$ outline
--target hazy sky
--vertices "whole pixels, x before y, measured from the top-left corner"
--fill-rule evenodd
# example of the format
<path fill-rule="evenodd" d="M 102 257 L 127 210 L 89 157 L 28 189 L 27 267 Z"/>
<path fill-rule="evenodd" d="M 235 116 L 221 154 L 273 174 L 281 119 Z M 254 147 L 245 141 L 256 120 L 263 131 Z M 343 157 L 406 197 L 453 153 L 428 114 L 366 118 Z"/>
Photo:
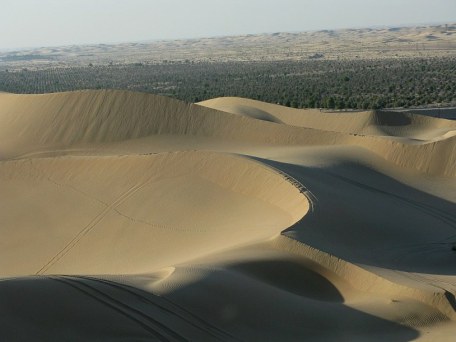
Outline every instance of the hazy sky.
<path fill-rule="evenodd" d="M 103 43 L 160 39 L 184 38 L 284 31 L 299 31 L 340 28 L 456 21 L 456 0 L 0 0 L 0 49 L 10 48 L 93 43 Z"/>

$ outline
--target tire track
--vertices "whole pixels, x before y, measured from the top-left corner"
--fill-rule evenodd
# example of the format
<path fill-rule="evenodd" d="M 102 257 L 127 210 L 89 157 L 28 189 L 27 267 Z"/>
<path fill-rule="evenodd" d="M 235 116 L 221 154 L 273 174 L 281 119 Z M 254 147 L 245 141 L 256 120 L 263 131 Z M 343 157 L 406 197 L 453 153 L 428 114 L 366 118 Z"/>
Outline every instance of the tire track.
<path fill-rule="evenodd" d="M 139 325 L 156 339 L 160 341 L 188 341 L 188 340 L 162 324 L 151 317 L 121 301 L 107 294 L 102 292 L 94 287 L 82 282 L 67 276 L 50 276 L 48 278 L 71 287 L 120 314 Z"/>
<path fill-rule="evenodd" d="M 112 203 L 105 208 L 102 212 L 97 215 L 72 238 L 61 250 L 36 272 L 36 276 L 42 274 L 48 270 L 58 261 L 67 254 L 70 250 L 76 246 L 81 239 L 85 236 L 100 222 L 105 218 L 108 213 L 126 200 L 144 186 L 147 182 L 132 187 L 125 192 L 121 195 Z"/>
<path fill-rule="evenodd" d="M 456 231 L 456 217 L 448 212 L 442 210 L 420 202 L 402 196 L 373 187 L 351 179 L 343 176 L 332 173 L 328 173 L 334 177 L 339 179 L 347 183 L 351 184 L 368 191 L 378 193 L 386 196 L 391 197 L 402 202 L 406 205 L 415 209 L 418 209 L 423 212 L 436 219 L 441 221 L 449 226 Z"/>
<path fill-rule="evenodd" d="M 143 295 L 143 291 L 131 286 L 115 282 L 110 280 L 91 277 L 89 276 L 72 276 L 70 277 L 94 282 L 99 284 L 101 283 L 105 285 L 127 293 L 142 301 L 153 305 L 170 314 L 175 316 L 179 319 L 182 320 L 206 334 L 210 335 L 214 338 L 221 341 L 241 341 L 227 332 L 211 324 L 179 305 L 164 297 L 153 295 L 153 297 Z"/>
<path fill-rule="evenodd" d="M 222 228 L 216 228 L 205 226 L 196 226 L 186 225 L 185 228 L 181 226 L 172 226 L 140 219 L 126 215 L 117 209 L 113 208 L 113 211 L 120 216 L 134 223 L 143 224 L 150 226 L 157 229 L 173 232 L 192 233 L 202 233 L 215 232 L 219 232 L 225 230 Z M 276 227 L 276 225 L 270 224 L 262 224 L 261 227 Z M 254 230 L 258 228 L 252 225 L 253 228 L 245 229 L 245 231 Z"/>
<path fill-rule="evenodd" d="M 309 203 L 309 211 L 314 213 L 318 200 L 317 196 L 313 193 L 301 182 L 297 179 L 292 176 L 288 173 L 272 165 L 276 161 L 264 159 L 252 156 L 247 156 L 248 159 L 257 163 L 266 169 L 275 171 L 277 173 L 286 181 L 298 189 L 299 192 L 306 197 Z"/>
<path fill-rule="evenodd" d="M 89 194 L 81 190 L 70 184 L 66 183 L 61 183 L 57 181 L 56 180 L 34 165 L 33 159 L 26 159 L 29 161 L 30 167 L 30 168 L 34 170 L 43 176 L 45 180 L 57 186 L 57 187 L 66 188 L 73 190 L 75 192 L 84 196 L 101 204 L 106 207 L 110 205 L 96 197 L 92 196 Z"/>

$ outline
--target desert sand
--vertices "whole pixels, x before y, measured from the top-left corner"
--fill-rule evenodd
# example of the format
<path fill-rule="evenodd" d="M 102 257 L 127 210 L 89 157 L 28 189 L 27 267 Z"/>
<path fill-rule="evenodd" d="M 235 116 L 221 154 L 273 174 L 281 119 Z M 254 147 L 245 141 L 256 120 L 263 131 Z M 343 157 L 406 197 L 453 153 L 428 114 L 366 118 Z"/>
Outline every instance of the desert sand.
<path fill-rule="evenodd" d="M 154 95 L 110 90 L 34 95 L 0 94 L 0 341 L 353 341 L 453 341 L 456 334 L 456 228 L 456 121 L 427 117 L 409 112 L 344 112 L 334 113 L 288 108 L 241 98 L 220 98 L 193 104 Z"/>
<path fill-rule="evenodd" d="M 395 27 L 385 27 L 294 32 L 282 32 L 188 39 L 151 41 L 115 44 L 76 45 L 25 49 L 14 51 L 0 51 L 0 68 L 19 71 L 25 67 L 31 70 L 72 67 L 76 66 L 99 65 L 141 63 L 159 64 L 173 62 L 191 62 L 275 61 L 316 59 L 331 60 L 345 59 L 352 60 L 361 59 L 449 57 L 456 54 L 456 22 L 444 24 Z"/>

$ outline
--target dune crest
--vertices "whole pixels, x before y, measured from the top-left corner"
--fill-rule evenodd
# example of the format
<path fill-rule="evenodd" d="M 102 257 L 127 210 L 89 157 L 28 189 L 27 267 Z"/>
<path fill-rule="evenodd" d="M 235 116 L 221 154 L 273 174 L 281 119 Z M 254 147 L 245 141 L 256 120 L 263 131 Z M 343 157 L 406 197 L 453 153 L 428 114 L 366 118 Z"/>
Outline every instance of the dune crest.
<path fill-rule="evenodd" d="M 445 135 L 455 127 L 453 121 L 438 119 L 427 119 L 425 125 L 421 124 L 421 131 L 430 125 L 441 129 L 441 139 L 425 140 L 418 140 L 414 138 L 397 139 L 388 135 L 371 135 L 359 133 L 374 127 L 376 132 L 385 125 L 378 125 L 379 119 L 378 113 L 356 114 L 319 114 L 311 109 L 310 120 L 300 119 L 299 125 L 282 125 L 235 114 L 229 115 L 224 112 L 182 102 L 154 95 L 121 91 L 85 91 L 56 94 L 26 95 L 0 94 L 0 124 L 3 143 L 0 152 L 0 158 L 5 159 L 42 151 L 68 149 L 93 144 L 103 144 L 161 135 L 212 137 L 223 140 L 253 143 L 282 145 L 355 145 L 363 147 L 400 166 L 439 176 L 456 176 L 456 153 L 445 154 L 446 158 L 435 158 L 435 150 L 450 151 L 454 150 L 456 141 L 452 136 Z M 267 108 L 276 108 L 269 114 L 286 123 L 289 117 L 296 121 L 297 112 L 290 109 L 268 104 L 261 104 L 253 109 L 267 112 Z M 424 120 L 413 114 L 414 120 L 417 126 Z M 245 100 L 239 100 L 245 111 Z"/>
<path fill-rule="evenodd" d="M 0 340 L 62 340 L 69 336 L 75 339 L 108 341 L 122 335 L 131 340 L 335 340 L 408 340 L 429 338 L 451 341 L 456 331 L 456 273 L 454 267 L 456 212 L 456 122 L 407 113 L 381 111 L 337 113 L 293 109 L 246 99 L 222 98 L 191 104 L 155 95 L 111 90 L 34 95 L 0 94 L 0 230 L 1 234 L 0 267 Z"/>

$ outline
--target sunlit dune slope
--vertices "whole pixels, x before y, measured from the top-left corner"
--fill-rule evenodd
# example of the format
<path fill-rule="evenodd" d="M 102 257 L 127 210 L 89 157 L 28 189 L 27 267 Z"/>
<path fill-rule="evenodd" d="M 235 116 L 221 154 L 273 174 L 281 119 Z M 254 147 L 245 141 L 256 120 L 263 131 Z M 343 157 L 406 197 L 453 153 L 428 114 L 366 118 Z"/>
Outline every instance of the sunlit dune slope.
<path fill-rule="evenodd" d="M 253 114 L 259 111 L 276 119 L 271 121 L 280 122 L 286 125 L 312 129 L 312 132 L 318 131 L 320 135 L 309 137 L 307 143 L 316 144 L 342 144 L 362 146 L 403 167 L 412 168 L 432 174 L 452 176 L 456 175 L 456 138 L 456 122 L 449 120 L 441 119 L 405 112 L 372 111 L 364 112 L 340 112 L 328 113 L 315 109 L 295 109 L 248 99 L 227 97 L 200 102 L 199 105 L 206 107 L 255 118 L 262 120 L 259 116 Z M 327 131 L 333 134 L 327 135 Z"/>
<path fill-rule="evenodd" d="M 0 336 L 4 341 L 111 341 L 115 339 L 129 341 L 267 341 L 368 341 L 453 340 L 456 333 L 456 272 L 453 259 L 456 240 L 456 122 L 412 114 L 382 111 L 325 113 L 318 110 L 299 110 L 240 98 L 221 98 L 193 104 L 150 94 L 106 90 L 37 95 L 0 94 Z"/>
<path fill-rule="evenodd" d="M 400 112 L 384 111 L 349 111 L 323 112 L 318 109 L 296 109 L 243 98 L 229 97 L 223 97 L 200 102 L 199 104 L 206 107 L 268 121 L 280 122 L 288 125 L 304 127 L 336 132 L 353 133 L 367 135 L 378 135 L 406 137 L 411 139 L 428 140 L 441 137 L 447 132 L 456 130 L 456 122 L 449 120 L 435 118 L 411 113 L 406 111 Z M 254 114 L 259 112 L 263 113 L 263 116 Z"/>
<path fill-rule="evenodd" d="M 219 139 L 282 145 L 356 145 L 369 149 L 387 160 L 404 167 L 436 175 L 451 176 L 456 174 L 456 153 L 451 153 L 455 148 L 456 140 L 452 134 L 453 123 L 444 123 L 448 120 L 429 119 L 430 124 L 440 127 L 447 124 L 442 130 L 442 138 L 423 142 L 412 139 L 386 139 L 382 136 L 372 136 L 359 133 L 360 129 L 372 127 L 365 123 L 374 121 L 382 123 L 377 114 L 352 114 L 347 118 L 346 114 L 338 114 L 339 118 L 326 114 L 319 118 L 314 110 L 308 123 L 302 121 L 300 127 L 280 124 L 224 112 L 154 95 L 119 91 L 86 91 L 69 93 L 37 95 L 22 95 L 0 94 L 0 131 L 3 141 L 0 151 L 0 159 L 15 157 L 32 152 L 69 148 L 78 145 L 121 141 L 156 135 L 168 134 L 205 137 L 214 137 Z M 263 104 L 254 110 L 266 111 L 269 107 L 277 109 L 269 115 L 276 115 L 282 107 Z M 289 109 L 282 109 L 279 120 L 286 123 Z M 443 159 L 439 157 L 442 153 L 433 151 L 444 151 L 447 157 Z M 241 100 L 239 104 L 246 110 Z"/>
<path fill-rule="evenodd" d="M 300 191 L 279 174 L 253 161 L 238 157 L 200 152 L 178 152 L 142 156 L 45 158 L 5 162 L 0 169 L 1 194 L 9 199 L 0 209 L 2 220 L 0 230 L 3 236 L 8 236 L 8 243 L 0 251 L 0 267 L 3 275 L 18 275 L 51 273 L 80 274 L 121 273 L 125 274 L 145 272 L 225 248 L 261 240 L 279 233 L 304 216 L 308 207 L 307 199 Z M 21 259 L 25 262 L 10 262 Z"/>

